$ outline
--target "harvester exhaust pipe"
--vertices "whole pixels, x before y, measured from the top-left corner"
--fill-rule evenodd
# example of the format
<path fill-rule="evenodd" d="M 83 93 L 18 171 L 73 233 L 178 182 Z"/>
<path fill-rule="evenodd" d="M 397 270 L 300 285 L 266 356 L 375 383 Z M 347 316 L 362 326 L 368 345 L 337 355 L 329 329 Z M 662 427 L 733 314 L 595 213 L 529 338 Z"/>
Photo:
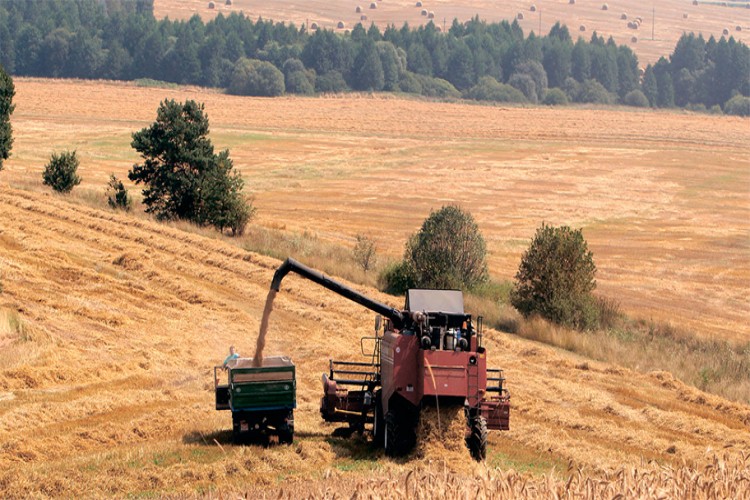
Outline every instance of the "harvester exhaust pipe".
<path fill-rule="evenodd" d="M 405 320 L 405 316 L 403 312 L 387 305 L 371 299 L 352 289 L 326 276 L 321 273 L 306 266 L 291 258 L 287 258 L 284 262 L 275 272 L 271 285 L 271 290 L 279 292 L 281 282 L 286 275 L 292 271 L 326 288 L 359 304 L 391 320 L 394 327 L 399 330 L 403 328 Z"/>

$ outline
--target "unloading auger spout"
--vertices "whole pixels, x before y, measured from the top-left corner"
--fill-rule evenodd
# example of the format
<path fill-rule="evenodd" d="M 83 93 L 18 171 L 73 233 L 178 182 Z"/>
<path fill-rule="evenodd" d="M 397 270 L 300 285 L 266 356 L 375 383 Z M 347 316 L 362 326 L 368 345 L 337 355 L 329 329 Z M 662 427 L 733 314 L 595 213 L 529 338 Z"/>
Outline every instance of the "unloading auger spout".
<path fill-rule="evenodd" d="M 282 279 L 290 272 L 294 272 L 320 285 L 365 307 L 389 319 L 393 324 L 394 328 L 399 329 L 403 328 L 407 316 L 404 312 L 369 298 L 339 282 L 327 277 L 321 273 L 306 266 L 291 258 L 287 258 L 283 264 L 277 269 L 272 280 L 271 289 L 278 293 Z"/>

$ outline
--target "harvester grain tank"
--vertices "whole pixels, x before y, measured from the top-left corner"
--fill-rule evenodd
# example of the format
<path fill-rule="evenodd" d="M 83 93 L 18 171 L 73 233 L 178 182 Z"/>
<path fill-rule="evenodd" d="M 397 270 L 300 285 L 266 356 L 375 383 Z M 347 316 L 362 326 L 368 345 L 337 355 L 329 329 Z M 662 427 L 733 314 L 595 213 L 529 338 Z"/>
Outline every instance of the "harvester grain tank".
<path fill-rule="evenodd" d="M 463 405 L 466 417 L 466 443 L 473 458 L 480 460 L 485 459 L 488 429 L 509 430 L 510 395 L 503 385 L 502 370 L 486 368 L 487 354 L 482 342 L 481 316 L 475 325 L 470 314 L 464 312 L 462 292 L 455 290 L 436 290 L 416 289 L 408 290 L 404 309 L 400 310 L 374 300 L 290 258 L 275 271 L 271 288 L 278 293 L 282 279 L 290 272 L 294 272 L 377 313 L 374 347 L 369 362 L 329 361 L 329 373 L 323 376 L 323 395 L 320 409 L 323 419 L 330 422 L 346 422 L 356 430 L 362 431 L 366 424 L 372 424 L 373 439 L 391 456 L 406 455 L 416 444 L 416 431 L 423 405 Z M 380 316 L 385 318 L 383 335 L 379 334 Z"/>

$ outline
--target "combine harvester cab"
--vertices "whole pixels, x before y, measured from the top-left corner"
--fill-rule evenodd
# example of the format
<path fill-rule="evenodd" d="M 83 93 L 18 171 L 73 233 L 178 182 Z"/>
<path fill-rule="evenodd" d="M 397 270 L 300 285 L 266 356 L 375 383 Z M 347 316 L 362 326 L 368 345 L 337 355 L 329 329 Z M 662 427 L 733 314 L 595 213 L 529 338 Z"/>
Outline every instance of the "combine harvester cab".
<path fill-rule="evenodd" d="M 233 425 L 233 439 L 235 443 L 251 440 L 267 444 L 271 435 L 276 435 L 280 444 L 292 444 L 294 434 L 294 410 L 296 406 L 296 379 L 295 366 L 290 358 L 282 356 L 264 357 L 262 367 L 253 367 L 253 358 L 240 358 L 231 362 L 226 370 L 227 384 L 219 383 L 225 371 L 222 366 L 214 367 L 216 410 L 231 410 Z"/>
<path fill-rule="evenodd" d="M 362 432 L 366 424 L 371 424 L 374 441 L 385 449 L 389 456 L 402 456 L 410 452 L 416 444 L 416 431 L 423 406 L 437 405 L 444 406 L 463 405 L 467 421 L 465 440 L 472 457 L 477 460 L 485 459 L 488 429 L 509 430 L 510 394 L 503 386 L 504 380 L 502 370 L 486 368 L 486 350 L 482 343 L 482 321 L 479 317 L 475 328 L 470 314 L 464 312 L 462 292 L 454 290 L 408 290 L 404 310 L 399 310 L 373 300 L 338 282 L 291 259 L 287 259 L 276 272 L 271 288 L 278 292 L 282 278 L 292 271 L 372 310 L 377 313 L 375 347 L 368 362 L 329 361 L 329 374 L 323 376 L 323 395 L 320 409 L 323 419 L 330 422 L 348 422 L 351 428 Z M 385 317 L 384 333 L 380 336 L 381 316 Z M 363 346 L 367 337 L 362 339 L 362 354 L 368 356 Z"/>

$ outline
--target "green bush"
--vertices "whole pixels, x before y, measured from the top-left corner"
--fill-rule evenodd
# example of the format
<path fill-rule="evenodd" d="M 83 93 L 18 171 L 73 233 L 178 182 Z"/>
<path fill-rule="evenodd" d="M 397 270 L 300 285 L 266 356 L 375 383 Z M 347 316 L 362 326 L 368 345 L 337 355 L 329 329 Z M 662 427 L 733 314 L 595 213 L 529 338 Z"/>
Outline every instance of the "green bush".
<path fill-rule="evenodd" d="M 122 182 L 113 174 L 112 174 L 109 181 L 107 191 L 108 205 L 114 209 L 122 209 L 126 211 L 130 210 L 132 205 L 132 201 Z"/>
<path fill-rule="evenodd" d="M 348 87 L 345 80 L 339 71 L 331 71 L 317 77 L 315 84 L 316 91 L 323 93 L 339 93 L 347 91 Z"/>
<path fill-rule="evenodd" d="M 542 224 L 524 255 L 515 278 L 515 286 L 511 296 L 511 304 L 526 317 L 536 314 L 556 323 L 581 329 L 589 329 L 597 326 L 599 317 L 599 305 L 592 294 L 596 286 L 595 276 L 596 270 L 592 255 L 580 230 L 573 230 L 567 226 L 555 227 Z"/>
<path fill-rule="evenodd" d="M 284 74 L 270 62 L 253 59 L 240 58 L 235 64 L 233 70 L 228 91 L 232 94 L 239 95 L 270 97 L 280 96 L 285 92 Z"/>
<path fill-rule="evenodd" d="M 475 86 L 467 90 L 464 94 L 464 98 L 482 101 L 509 102 L 521 103 L 526 102 L 526 97 L 517 89 L 509 85 L 500 83 L 491 76 L 486 76 L 481 78 Z"/>
<path fill-rule="evenodd" d="M 521 92 L 529 102 L 536 104 L 538 101 L 536 85 L 533 79 L 530 75 L 519 73 L 514 73 L 508 81 L 508 85 L 512 86 Z"/>
<path fill-rule="evenodd" d="M 52 155 L 50 161 L 45 167 L 43 174 L 43 183 L 50 186 L 56 191 L 62 193 L 69 193 L 76 185 L 80 184 L 81 179 L 77 174 L 77 170 L 79 166 L 79 161 L 75 151 L 65 151 L 59 155 L 54 153 Z"/>
<path fill-rule="evenodd" d="M 422 94 L 423 89 L 421 84 L 419 80 L 415 74 L 411 72 L 405 72 L 398 83 L 398 87 L 400 91 L 407 93 Z"/>
<path fill-rule="evenodd" d="M 623 103 L 628 106 L 639 107 L 649 107 L 649 103 L 648 99 L 644 93 L 640 90 L 636 89 L 629 92 L 625 95 L 623 99 Z"/>
<path fill-rule="evenodd" d="M 595 80 L 589 79 L 584 82 L 581 86 L 580 92 L 577 99 L 578 102 L 586 103 L 605 104 L 614 104 L 614 98 L 612 94 L 610 94 L 602 84 Z"/>
<path fill-rule="evenodd" d="M 750 97 L 740 95 L 736 95 L 726 102 L 724 106 L 724 110 L 725 114 L 745 117 L 750 116 Z"/>
<path fill-rule="evenodd" d="M 420 230 L 411 236 L 406 245 L 404 259 L 412 270 L 416 285 L 425 288 L 452 289 L 470 289 L 486 281 L 488 277 L 485 242 L 471 214 L 462 210 L 456 206 L 444 206 L 439 210 L 432 212 L 424 222 Z"/>
<path fill-rule="evenodd" d="M 551 106 L 559 106 L 568 104 L 568 98 L 566 94 L 562 89 L 558 88 L 549 88 L 546 93 L 543 100 L 543 104 Z"/>
<path fill-rule="evenodd" d="M 296 71 L 289 74 L 286 78 L 286 90 L 290 93 L 306 95 L 312 95 L 315 91 L 314 85 L 310 79 L 308 73 L 301 71 Z"/>
<path fill-rule="evenodd" d="M 415 287 L 414 273 L 406 261 L 398 261 L 390 264 L 384 267 L 378 278 L 378 286 L 381 291 L 394 295 L 403 295 L 409 289 Z"/>
<path fill-rule="evenodd" d="M 460 97 L 460 93 L 451 83 L 446 80 L 420 75 L 416 75 L 422 88 L 422 95 L 430 97 L 447 98 L 456 98 Z"/>

